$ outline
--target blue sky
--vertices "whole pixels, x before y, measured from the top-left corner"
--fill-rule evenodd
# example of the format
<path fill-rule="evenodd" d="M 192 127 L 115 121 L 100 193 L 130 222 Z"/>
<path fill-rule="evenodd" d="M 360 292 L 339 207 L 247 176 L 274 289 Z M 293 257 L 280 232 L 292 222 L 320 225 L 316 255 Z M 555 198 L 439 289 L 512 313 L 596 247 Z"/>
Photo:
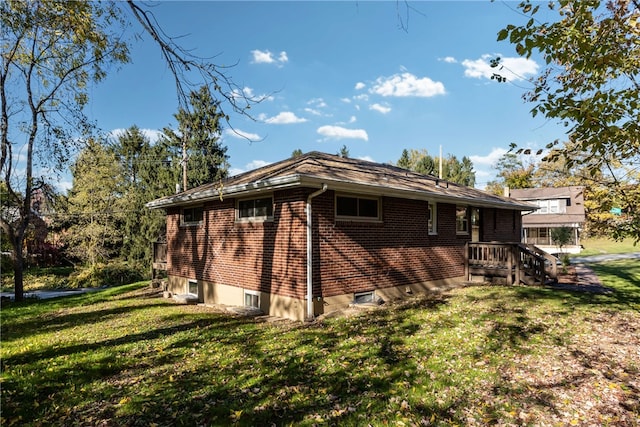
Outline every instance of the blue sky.
<path fill-rule="evenodd" d="M 508 24 L 522 24 L 525 19 L 516 10 L 516 2 L 487 1 L 409 2 L 410 11 L 402 1 L 279 2 L 213 1 L 189 2 L 156 2 L 147 4 L 168 35 L 182 36 L 179 43 L 199 56 L 214 57 L 216 64 L 233 65 L 226 72 L 247 94 L 266 98 L 251 110 L 256 121 L 231 113 L 232 133 L 227 124 L 223 133 L 233 174 L 287 158 L 296 149 L 336 153 L 346 144 L 351 157 L 383 162 L 396 162 L 404 149 L 424 149 L 437 156 L 441 145 L 444 155 L 469 156 L 474 164 L 479 189 L 495 177 L 492 165 L 513 143 L 537 149 L 556 139 L 564 139 L 564 129 L 541 118 L 532 118 L 521 95 L 531 86 L 526 82 L 544 68 L 540 58 L 520 59 L 510 43 L 496 41 L 498 31 Z M 166 126 L 174 126 L 177 105 L 174 82 L 154 43 L 146 35 L 132 47 L 132 62 L 112 71 L 106 80 L 90 88 L 91 101 L 86 111 L 107 132 L 136 125 L 152 134 Z M 508 83 L 492 81 L 489 59 L 496 56 L 503 58 Z M 247 134 L 254 142 L 238 136 Z"/>

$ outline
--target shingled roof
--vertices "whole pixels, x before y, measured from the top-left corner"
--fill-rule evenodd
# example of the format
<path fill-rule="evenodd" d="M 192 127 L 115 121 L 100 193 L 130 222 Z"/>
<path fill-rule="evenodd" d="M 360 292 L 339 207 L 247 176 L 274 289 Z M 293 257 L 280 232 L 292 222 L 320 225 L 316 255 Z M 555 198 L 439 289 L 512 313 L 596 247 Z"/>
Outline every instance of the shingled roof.
<path fill-rule="evenodd" d="M 343 157 L 314 151 L 294 158 L 290 158 L 276 163 L 228 178 L 219 182 L 207 184 L 173 195 L 154 200 L 145 205 L 150 209 L 188 205 L 228 197 L 242 197 L 273 190 L 298 187 L 319 188 L 326 184 L 330 190 L 363 194 L 438 201 L 448 203 L 466 204 L 481 207 L 492 207 L 526 211 L 536 209 L 531 204 L 495 195 L 476 189 L 452 183 L 430 175 L 423 175 L 391 165 Z"/>

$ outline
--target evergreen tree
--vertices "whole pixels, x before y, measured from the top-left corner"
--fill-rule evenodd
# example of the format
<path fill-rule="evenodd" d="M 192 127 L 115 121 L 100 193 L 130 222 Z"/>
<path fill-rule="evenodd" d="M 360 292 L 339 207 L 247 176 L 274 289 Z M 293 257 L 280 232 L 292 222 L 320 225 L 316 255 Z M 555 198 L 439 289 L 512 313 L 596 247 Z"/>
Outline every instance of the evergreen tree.
<path fill-rule="evenodd" d="M 152 145 L 150 141 L 136 126 L 132 126 L 118 137 L 118 141 L 113 150 L 121 165 L 123 181 L 121 184 L 123 189 L 122 201 L 126 208 L 123 217 L 122 230 L 124 234 L 120 256 L 129 262 L 151 262 L 151 242 L 156 240 L 165 233 L 165 214 L 156 210 L 151 211 L 145 207 L 145 203 L 153 199 L 171 194 L 177 178 L 177 159 L 171 159 L 171 153 L 163 143 Z"/>
<path fill-rule="evenodd" d="M 399 160 L 396 164 L 396 166 L 423 174 L 439 176 L 440 158 L 429 155 L 427 151 L 423 149 L 419 150 L 412 149 L 408 150 L 404 149 Z M 454 155 L 448 155 L 447 158 L 442 159 L 442 178 L 448 181 L 467 186 L 473 187 L 475 184 L 475 173 L 471 160 L 465 156 L 460 162 Z"/>
<path fill-rule="evenodd" d="M 221 125 L 219 121 L 225 117 L 218 110 L 219 102 L 214 100 L 207 86 L 202 86 L 199 91 L 191 91 L 190 100 L 192 111 L 181 108 L 174 116 L 178 122 L 178 131 L 166 127 L 163 131 L 174 152 L 181 152 L 184 143 L 186 150 L 186 160 L 187 182 L 187 187 L 190 188 L 219 180 L 227 176 L 228 164 L 227 148 L 220 144 Z"/>
<path fill-rule="evenodd" d="M 73 185 L 68 197 L 68 213 L 72 219 L 73 224 L 67 231 L 68 254 L 92 265 L 107 260 L 118 253 L 123 239 L 123 231 L 120 226 L 123 216 L 122 190 L 122 169 L 114 153 L 95 140 L 90 140 L 86 148 L 82 150 L 71 169 L 73 176 Z"/>

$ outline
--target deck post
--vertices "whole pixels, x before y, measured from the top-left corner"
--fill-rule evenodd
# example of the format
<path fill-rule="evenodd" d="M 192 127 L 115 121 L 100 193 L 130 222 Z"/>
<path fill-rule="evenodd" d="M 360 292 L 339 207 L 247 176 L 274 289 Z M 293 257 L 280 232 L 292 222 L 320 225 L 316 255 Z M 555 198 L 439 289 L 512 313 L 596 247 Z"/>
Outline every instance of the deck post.
<path fill-rule="evenodd" d="M 465 242 L 464 253 L 464 275 L 466 279 L 465 280 L 469 281 L 471 280 L 470 276 L 469 261 L 469 242 Z"/>
<path fill-rule="evenodd" d="M 512 273 L 513 265 L 513 252 L 511 244 L 508 248 L 507 253 L 507 285 L 512 285 L 513 283 L 513 271 Z"/>
<path fill-rule="evenodd" d="M 514 254 L 515 260 L 515 282 L 516 284 L 520 284 L 521 278 L 521 262 L 520 249 L 518 244 L 514 244 L 511 249 Z"/>

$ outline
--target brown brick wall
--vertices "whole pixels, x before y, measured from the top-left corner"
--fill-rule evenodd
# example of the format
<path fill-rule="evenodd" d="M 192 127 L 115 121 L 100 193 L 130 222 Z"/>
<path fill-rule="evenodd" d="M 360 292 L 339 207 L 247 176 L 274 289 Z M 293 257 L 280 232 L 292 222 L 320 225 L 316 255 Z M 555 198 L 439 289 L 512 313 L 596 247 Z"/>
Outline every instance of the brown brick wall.
<path fill-rule="evenodd" d="M 333 205 L 334 193 L 330 191 L 317 198 L 314 204 L 314 220 L 318 221 L 320 238 L 314 242 L 315 272 L 315 284 L 322 283 L 322 289 L 317 285 L 313 292 L 325 297 L 347 293 L 372 290 L 462 276 L 464 272 L 463 257 L 463 247 L 469 236 L 457 236 L 455 230 L 455 205 L 438 204 L 438 235 L 429 235 L 427 227 L 427 202 L 386 197 L 382 198 L 383 221 L 373 223 L 335 220 Z"/>
<path fill-rule="evenodd" d="M 274 220 L 263 222 L 236 222 L 234 216 L 235 198 L 206 203 L 202 225 L 189 227 L 179 226 L 179 208 L 168 211 L 167 232 L 169 247 L 168 274 L 246 288 L 254 290 L 294 297 L 303 298 L 305 293 L 306 261 L 306 246 L 304 202 L 301 190 L 274 192 Z"/>
<path fill-rule="evenodd" d="M 313 199 L 314 243 L 314 295 L 324 297 L 458 277 L 464 275 L 463 256 L 464 244 L 471 239 L 469 235 L 457 235 L 455 228 L 455 205 L 439 203 L 437 209 L 438 234 L 430 235 L 427 229 L 427 202 L 386 197 L 381 198 L 383 218 L 381 222 L 360 222 L 336 220 L 334 213 L 334 192 L 330 190 Z M 274 192 L 274 220 L 266 222 L 242 223 L 234 221 L 235 198 L 206 203 L 202 225 L 189 227 L 179 226 L 179 208 L 168 211 L 167 232 L 169 245 L 168 272 L 171 275 L 200 280 L 303 299 L 306 293 L 306 260 L 305 201 L 312 189 L 296 189 Z M 520 213 L 497 209 L 483 209 L 481 215 L 483 230 L 481 240 L 520 241 Z"/>

